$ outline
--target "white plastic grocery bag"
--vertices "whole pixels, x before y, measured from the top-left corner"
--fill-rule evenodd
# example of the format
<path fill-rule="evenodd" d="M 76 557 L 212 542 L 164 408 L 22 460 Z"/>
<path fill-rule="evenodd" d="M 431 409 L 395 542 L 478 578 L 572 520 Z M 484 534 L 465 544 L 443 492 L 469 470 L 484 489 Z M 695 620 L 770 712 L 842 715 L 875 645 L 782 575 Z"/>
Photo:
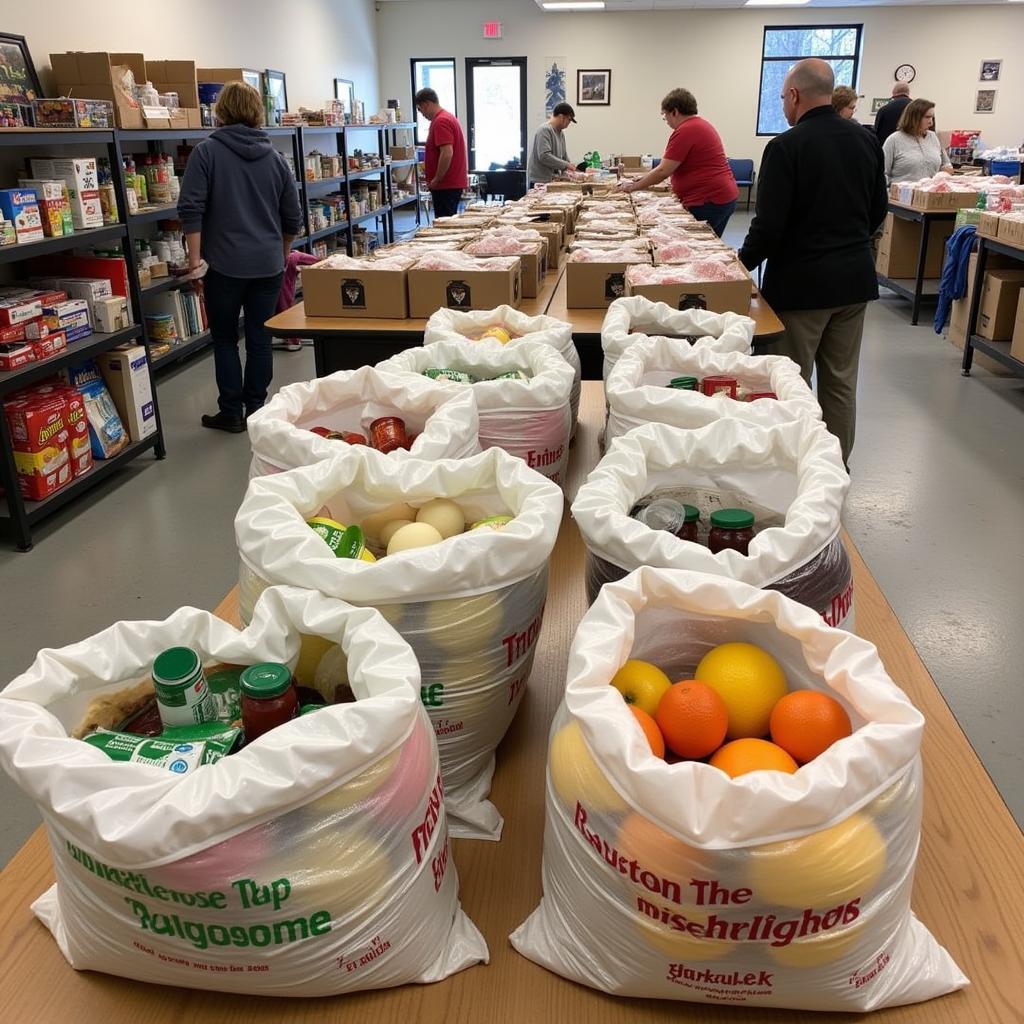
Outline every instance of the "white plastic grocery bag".
<path fill-rule="evenodd" d="M 427 321 L 424 333 L 424 345 L 439 341 L 465 339 L 476 340 L 490 327 L 499 326 L 508 331 L 514 343 L 537 341 L 555 348 L 573 369 L 574 378 L 570 399 L 573 432 L 576 426 L 581 388 L 581 360 L 572 338 L 572 324 L 547 316 L 531 316 L 507 304 L 488 311 L 439 309 Z"/>
<path fill-rule="evenodd" d="M 693 431 L 654 422 L 615 439 L 578 493 L 571 509 L 587 546 L 586 586 L 591 602 L 602 585 L 644 565 L 712 573 L 777 591 L 816 610 L 828 624 L 853 630 L 854 601 L 852 567 L 840 534 L 842 506 L 849 484 L 837 439 L 818 421 L 806 418 L 763 428 L 737 420 L 719 420 Z M 652 496 L 670 497 L 700 509 L 699 544 L 683 540 L 668 531 L 652 529 L 631 516 L 633 510 Z M 755 534 L 746 556 L 731 549 L 713 554 L 706 545 L 711 513 L 720 508 L 741 508 L 755 514 Z"/>
<path fill-rule="evenodd" d="M 608 413 L 605 435 L 605 445 L 632 428 L 654 421 L 692 430 L 721 418 L 734 418 L 758 425 L 767 426 L 801 417 L 820 420 L 822 413 L 816 397 L 801 376 L 798 364 L 783 356 L 751 356 L 735 352 L 718 352 L 707 346 L 692 346 L 684 340 L 664 337 L 649 337 L 629 347 L 617 362 L 606 380 L 605 389 Z M 749 392 L 773 392 L 777 397 L 749 401 L 734 399 L 725 391 L 708 396 L 701 391 L 674 389 L 668 386 L 673 377 L 692 376 L 699 380 L 719 374 L 736 379 L 739 387 Z"/>
<path fill-rule="evenodd" d="M 72 966 L 162 984 L 263 995 L 318 996 L 441 979 L 488 957 L 485 942 L 459 907 L 457 874 L 450 857 L 436 746 L 418 697 L 419 671 L 410 647 L 373 611 L 289 587 L 266 591 L 244 632 L 198 608 L 182 608 L 163 621 L 121 622 L 86 640 L 59 650 L 47 650 L 0 695 L 0 762 L 16 782 L 36 803 L 47 829 L 57 882 L 32 905 Z M 117 762 L 70 734 L 148 676 L 159 652 L 178 645 L 193 647 L 206 663 L 286 662 L 304 684 L 346 682 L 356 701 L 324 707 L 273 729 L 230 756 L 180 777 L 148 764 Z"/>
<path fill-rule="evenodd" d="M 756 324 L 751 318 L 735 313 L 716 313 L 698 309 L 677 310 L 665 303 L 652 301 L 642 296 L 630 296 L 614 300 L 607 310 L 601 332 L 604 357 L 603 376 L 606 382 L 616 362 L 630 346 L 648 336 L 666 336 L 684 339 L 699 347 L 711 347 L 717 351 L 749 354 Z"/>
<path fill-rule="evenodd" d="M 379 364 L 378 369 L 411 379 L 432 368 L 463 370 L 480 380 L 472 385 L 448 383 L 448 388 L 472 390 L 475 394 L 479 415 L 479 435 L 481 448 L 499 447 L 523 460 L 532 468 L 557 483 L 563 483 L 568 460 L 571 425 L 570 399 L 574 378 L 573 368 L 549 344 L 532 341 L 503 346 L 499 341 L 444 340 L 420 347 L 410 348 Z M 527 379 L 492 379 L 516 371 L 525 374 Z"/>
<path fill-rule="evenodd" d="M 909 910 L 922 810 L 921 716 L 886 673 L 872 644 L 824 625 L 813 612 L 782 596 L 704 574 L 644 568 L 605 588 L 581 622 L 571 647 L 565 697 L 553 723 L 548 761 L 542 902 L 510 939 L 518 952 L 568 979 L 617 995 L 760 1007 L 860 1012 L 926 1000 L 965 986 L 968 979 Z M 855 731 L 794 773 L 754 772 L 735 779 L 701 761 L 667 762 L 656 758 L 611 679 L 629 657 L 654 662 L 673 679 L 688 679 L 707 650 L 729 640 L 756 644 L 780 662 L 790 687 L 827 693 L 845 706 Z"/>
<path fill-rule="evenodd" d="M 398 416 L 404 420 L 409 437 L 416 435 L 410 450 L 399 449 L 391 454 L 396 458 L 462 458 L 480 451 L 476 403 L 472 394 L 454 392 L 424 377 L 414 381 L 380 372 L 370 365 L 283 387 L 266 405 L 246 420 L 252 452 L 251 477 L 266 475 L 333 457 L 346 442 L 322 437 L 311 430 L 318 425 L 336 431 L 354 431 L 369 439 L 369 425 L 379 417 Z"/>
<path fill-rule="evenodd" d="M 547 592 L 549 559 L 562 517 L 563 499 L 559 488 L 498 448 L 465 460 L 395 462 L 376 452 L 338 456 L 335 460 L 252 481 L 235 522 L 240 556 L 240 610 L 245 622 L 257 596 L 268 583 L 285 583 L 319 591 L 355 604 L 376 606 L 415 650 L 422 676 L 421 696 L 437 736 L 452 834 L 464 837 L 499 839 L 502 817 L 487 799 L 495 761 L 494 752 L 515 715 L 530 674 Z M 469 522 L 492 515 L 515 516 L 502 531 L 473 530 L 437 545 L 383 557 L 374 564 L 336 557 L 305 521 L 322 513 L 346 525 L 363 524 L 370 536 L 369 517 L 401 502 L 416 507 L 438 496 L 458 502 Z"/>

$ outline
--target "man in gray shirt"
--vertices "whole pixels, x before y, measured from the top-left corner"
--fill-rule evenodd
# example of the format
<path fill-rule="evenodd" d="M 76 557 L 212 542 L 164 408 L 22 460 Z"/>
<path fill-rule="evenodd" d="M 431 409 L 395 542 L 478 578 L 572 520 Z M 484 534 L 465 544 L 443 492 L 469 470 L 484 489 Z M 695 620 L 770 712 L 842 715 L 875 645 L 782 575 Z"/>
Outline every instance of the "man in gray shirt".
<path fill-rule="evenodd" d="M 549 119 L 535 132 L 528 164 L 528 177 L 531 184 L 535 182 L 549 182 L 567 170 L 575 168 L 575 164 L 568 159 L 564 136 L 564 132 L 570 123 L 576 123 L 572 106 L 563 102 L 555 106 Z"/>

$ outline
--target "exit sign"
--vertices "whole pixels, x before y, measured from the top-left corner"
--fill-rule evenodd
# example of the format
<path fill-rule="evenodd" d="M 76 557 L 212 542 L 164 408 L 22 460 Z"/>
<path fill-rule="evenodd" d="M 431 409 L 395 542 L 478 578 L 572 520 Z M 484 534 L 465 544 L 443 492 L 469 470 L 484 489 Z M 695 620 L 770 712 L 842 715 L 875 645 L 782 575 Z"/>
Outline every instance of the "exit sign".
<path fill-rule="evenodd" d="M 503 26 L 501 22 L 495 21 L 488 21 L 483 23 L 483 38 L 488 39 L 501 39 Z"/>

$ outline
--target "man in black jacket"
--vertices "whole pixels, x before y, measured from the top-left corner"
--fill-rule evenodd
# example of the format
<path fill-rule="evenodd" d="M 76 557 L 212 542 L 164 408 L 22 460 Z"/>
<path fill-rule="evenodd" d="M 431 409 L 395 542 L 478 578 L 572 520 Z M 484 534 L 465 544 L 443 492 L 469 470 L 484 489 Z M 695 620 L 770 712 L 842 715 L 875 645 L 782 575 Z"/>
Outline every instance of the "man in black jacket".
<path fill-rule="evenodd" d="M 855 434 L 857 374 L 866 303 L 878 297 L 877 280 L 870 248 L 870 236 L 886 216 L 887 200 L 882 149 L 873 134 L 836 113 L 830 103 L 834 81 L 831 66 L 813 57 L 796 63 L 785 79 L 782 97 L 784 113 L 792 129 L 774 138 L 765 148 L 759 175 L 755 216 L 739 254 L 744 265 L 751 270 L 767 260 L 762 292 L 786 327 L 774 350 L 798 363 L 807 382 L 816 367 L 818 397 L 828 429 L 840 439 L 844 461 L 848 462 Z"/>
<path fill-rule="evenodd" d="M 892 99 L 878 110 L 875 117 L 874 130 L 880 144 L 884 143 L 887 138 L 895 132 L 904 109 L 911 101 L 909 84 L 902 82 L 896 82 L 892 90 Z"/>

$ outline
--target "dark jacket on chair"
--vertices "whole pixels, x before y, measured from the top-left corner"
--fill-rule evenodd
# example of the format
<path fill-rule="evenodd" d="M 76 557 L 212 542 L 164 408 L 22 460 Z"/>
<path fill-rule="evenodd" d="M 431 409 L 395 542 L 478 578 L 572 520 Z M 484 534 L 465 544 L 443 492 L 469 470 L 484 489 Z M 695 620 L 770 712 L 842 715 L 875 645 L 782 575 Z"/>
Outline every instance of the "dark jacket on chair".
<path fill-rule="evenodd" d="M 864 302 L 879 297 L 870 237 L 886 216 L 887 204 L 883 154 L 876 138 L 854 121 L 844 119 L 827 104 L 804 113 L 797 125 L 768 143 L 761 162 L 755 216 L 739 255 L 748 270 L 767 260 L 762 291 L 767 302 L 777 310 L 827 309 Z"/>

